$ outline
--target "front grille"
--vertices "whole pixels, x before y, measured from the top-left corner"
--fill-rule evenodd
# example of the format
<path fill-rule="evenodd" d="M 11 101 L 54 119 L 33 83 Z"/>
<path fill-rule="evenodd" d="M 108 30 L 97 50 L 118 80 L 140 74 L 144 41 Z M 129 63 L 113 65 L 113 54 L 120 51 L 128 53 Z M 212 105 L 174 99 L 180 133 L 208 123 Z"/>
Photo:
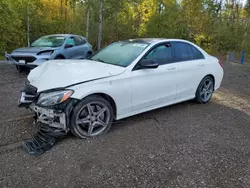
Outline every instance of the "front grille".
<path fill-rule="evenodd" d="M 26 64 L 27 63 L 30 63 L 35 61 L 37 59 L 35 57 L 31 56 L 11 56 L 11 58 L 12 58 L 16 61 L 24 60 Z"/>

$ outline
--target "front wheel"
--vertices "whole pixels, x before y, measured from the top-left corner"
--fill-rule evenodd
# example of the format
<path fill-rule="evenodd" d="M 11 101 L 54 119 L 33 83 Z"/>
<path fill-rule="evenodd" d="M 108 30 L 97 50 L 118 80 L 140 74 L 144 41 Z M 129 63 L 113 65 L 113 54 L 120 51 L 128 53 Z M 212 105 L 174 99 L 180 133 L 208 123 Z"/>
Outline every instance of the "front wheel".
<path fill-rule="evenodd" d="M 66 59 L 62 56 L 60 55 L 55 58 L 57 60 Z"/>
<path fill-rule="evenodd" d="M 26 70 L 27 68 L 22 66 L 16 65 L 16 68 L 19 73 L 20 73 Z"/>
<path fill-rule="evenodd" d="M 196 92 L 196 96 L 195 100 L 200 103 L 203 103 L 204 104 L 209 102 L 213 94 L 214 90 L 214 81 L 210 76 L 206 76 L 200 83 L 198 87 Z"/>
<path fill-rule="evenodd" d="M 75 107 L 72 113 L 71 120 L 71 131 L 76 137 L 81 138 L 91 137 L 100 135 L 106 133 L 110 128 L 112 124 L 114 118 L 114 114 L 112 106 L 103 98 L 99 96 L 89 96 L 78 103 Z"/>

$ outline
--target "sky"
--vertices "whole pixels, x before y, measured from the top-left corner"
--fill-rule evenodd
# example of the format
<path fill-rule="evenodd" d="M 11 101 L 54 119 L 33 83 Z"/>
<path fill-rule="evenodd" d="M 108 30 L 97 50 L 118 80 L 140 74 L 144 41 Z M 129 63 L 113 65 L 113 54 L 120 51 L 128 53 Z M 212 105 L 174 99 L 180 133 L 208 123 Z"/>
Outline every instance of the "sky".
<path fill-rule="evenodd" d="M 239 0 L 236 2 L 242 2 L 243 5 L 246 5 L 247 0 Z M 177 2 L 181 2 L 183 0 L 177 0 Z M 223 2 L 223 1 L 222 0 L 222 2 Z"/>
<path fill-rule="evenodd" d="M 246 4 L 247 0 L 242 0 L 244 6 Z"/>

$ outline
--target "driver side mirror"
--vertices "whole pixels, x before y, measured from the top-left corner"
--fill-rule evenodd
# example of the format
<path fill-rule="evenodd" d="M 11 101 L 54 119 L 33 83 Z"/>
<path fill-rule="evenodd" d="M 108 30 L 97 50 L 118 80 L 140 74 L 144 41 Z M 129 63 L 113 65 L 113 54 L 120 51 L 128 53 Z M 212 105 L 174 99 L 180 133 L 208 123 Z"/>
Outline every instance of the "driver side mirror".
<path fill-rule="evenodd" d="M 74 46 L 71 44 L 67 44 L 66 43 L 65 48 L 72 48 Z"/>
<path fill-rule="evenodd" d="M 154 60 L 143 59 L 140 63 L 141 64 L 139 64 L 141 69 L 153 69 L 158 68 L 159 64 Z"/>

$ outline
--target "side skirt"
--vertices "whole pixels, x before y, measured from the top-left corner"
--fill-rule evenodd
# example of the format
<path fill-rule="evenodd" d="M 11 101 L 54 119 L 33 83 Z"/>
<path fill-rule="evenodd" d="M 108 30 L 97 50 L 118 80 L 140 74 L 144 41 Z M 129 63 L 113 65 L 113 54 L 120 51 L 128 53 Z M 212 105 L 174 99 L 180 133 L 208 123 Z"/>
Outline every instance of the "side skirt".
<path fill-rule="evenodd" d="M 182 103 L 182 102 L 194 99 L 194 97 L 190 98 L 189 98 L 176 101 L 165 103 L 158 105 L 150 107 L 148 107 L 138 110 L 129 112 L 129 113 L 118 115 L 120 116 L 117 116 L 116 120 L 118 120 L 128 117 L 132 116 L 146 112 L 160 108 L 168 106 L 175 104 Z"/>

